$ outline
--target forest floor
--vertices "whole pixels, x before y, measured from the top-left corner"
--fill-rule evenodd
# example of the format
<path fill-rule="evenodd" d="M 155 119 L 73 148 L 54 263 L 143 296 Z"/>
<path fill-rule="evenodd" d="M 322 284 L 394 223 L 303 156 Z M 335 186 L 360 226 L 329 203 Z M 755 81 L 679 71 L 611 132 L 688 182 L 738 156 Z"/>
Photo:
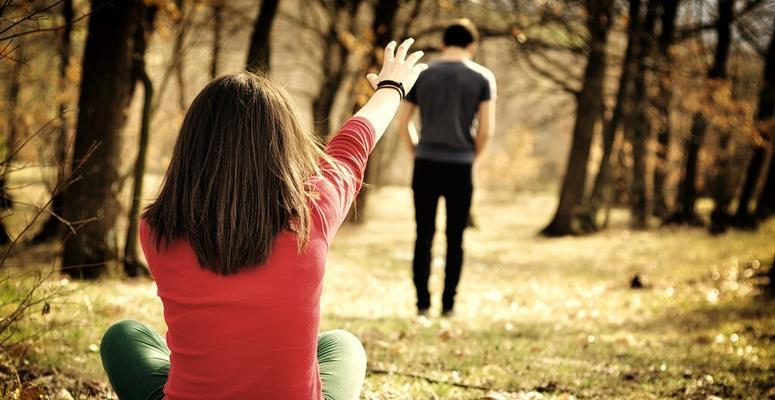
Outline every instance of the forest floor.
<path fill-rule="evenodd" d="M 362 339 L 369 359 L 363 399 L 518 399 L 679 398 L 702 399 L 728 398 L 775 399 L 775 302 L 762 295 L 759 285 L 775 251 L 775 219 L 754 232 L 734 231 L 713 238 L 703 229 L 677 228 L 631 231 L 626 228 L 626 212 L 614 211 L 610 230 L 580 238 L 542 239 L 535 234 L 550 218 L 555 202 L 553 195 L 528 193 L 489 193 L 478 196 L 474 209 L 478 227 L 467 231 L 465 264 L 455 316 L 451 320 L 438 317 L 444 250 L 443 220 L 434 247 L 433 277 L 434 313 L 428 318 L 416 317 L 410 267 L 414 233 L 409 190 L 400 188 L 375 189 L 366 223 L 342 227 L 333 244 L 328 261 L 323 299 L 321 329 L 343 328 Z M 68 389 L 75 398 L 110 396 L 98 355 L 100 336 L 112 322 L 126 318 L 141 320 L 164 332 L 161 306 L 151 280 L 123 280 L 109 277 L 94 283 L 73 282 L 54 274 L 43 283 L 45 291 L 65 290 L 66 294 L 50 300 L 48 310 L 31 313 L 20 334 L 41 333 L 4 350 L 4 356 L 24 360 L 15 367 L 30 376 L 39 393 L 57 393 L 52 380 L 70 379 Z M 56 250 L 53 245 L 26 249 L 9 260 L 9 271 L 18 275 Z M 1 281 L 0 298 L 9 299 L 29 282 L 15 278 Z M 629 287 L 636 274 L 645 286 L 639 290 Z M 0 374 L 7 381 L 14 371 L 6 365 Z"/>

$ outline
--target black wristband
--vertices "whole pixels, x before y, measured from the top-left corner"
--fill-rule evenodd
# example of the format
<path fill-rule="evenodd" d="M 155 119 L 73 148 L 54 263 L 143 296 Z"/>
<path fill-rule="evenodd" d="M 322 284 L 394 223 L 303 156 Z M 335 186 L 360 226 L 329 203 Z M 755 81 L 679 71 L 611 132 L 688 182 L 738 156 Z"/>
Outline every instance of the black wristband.
<path fill-rule="evenodd" d="M 406 93 L 402 83 L 400 82 L 395 81 L 391 80 L 382 80 L 384 81 L 380 81 L 377 85 L 377 89 L 379 89 L 385 87 L 389 87 L 397 90 L 399 93 L 401 100 L 405 99 Z"/>
<path fill-rule="evenodd" d="M 388 89 L 394 90 L 399 96 L 399 101 L 402 101 L 403 99 L 402 93 L 399 87 L 394 85 L 384 85 L 377 87 L 377 91 L 378 90 L 387 88 Z"/>

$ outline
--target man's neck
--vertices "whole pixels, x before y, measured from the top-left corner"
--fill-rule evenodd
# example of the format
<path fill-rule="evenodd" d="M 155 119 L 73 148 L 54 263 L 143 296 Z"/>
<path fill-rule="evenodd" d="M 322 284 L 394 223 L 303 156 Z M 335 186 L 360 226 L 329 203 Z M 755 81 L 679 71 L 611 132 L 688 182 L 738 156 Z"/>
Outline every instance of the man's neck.
<path fill-rule="evenodd" d="M 440 55 L 439 59 L 443 61 L 463 61 L 470 60 L 471 56 L 470 52 L 463 48 L 457 47 L 448 47 L 444 48 Z"/>

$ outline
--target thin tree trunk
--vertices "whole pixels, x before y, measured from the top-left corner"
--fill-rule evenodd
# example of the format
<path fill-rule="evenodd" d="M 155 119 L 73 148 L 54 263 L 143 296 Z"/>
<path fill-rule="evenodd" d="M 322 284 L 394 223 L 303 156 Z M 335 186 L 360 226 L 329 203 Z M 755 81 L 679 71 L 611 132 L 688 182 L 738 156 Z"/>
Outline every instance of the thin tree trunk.
<path fill-rule="evenodd" d="M 151 110 L 154 93 L 153 84 L 147 72 L 144 57 L 149 37 L 153 30 L 153 23 L 156 13 L 156 7 L 144 7 L 144 17 L 142 23 L 135 32 L 135 50 L 133 72 L 134 82 L 141 81 L 144 92 L 144 97 L 139 136 L 137 157 L 134 165 L 132 194 L 128 216 L 128 223 L 123 258 L 124 271 L 128 277 L 147 276 L 149 274 L 144 264 L 140 261 L 138 243 L 138 227 L 144 177 L 146 168 L 147 151 L 149 139 L 149 127 L 152 114 Z"/>
<path fill-rule="evenodd" d="M 734 219 L 737 226 L 750 226 L 754 222 L 749 210 L 750 204 L 765 162 L 768 144 L 775 143 L 774 139 L 768 129 L 765 127 L 759 130 L 764 143 L 755 143 L 751 160 L 748 165 L 745 179 L 742 189 Z M 759 95 L 758 108 L 756 118 L 757 122 L 763 124 L 775 117 L 775 31 L 773 31 L 766 57 L 761 89 Z"/>
<path fill-rule="evenodd" d="M 218 66 L 220 58 L 221 46 L 222 23 L 223 3 L 218 1 L 212 6 L 213 16 L 213 40 L 211 50 L 211 65 L 210 74 L 213 79 L 218 76 Z"/>
<path fill-rule="evenodd" d="M 725 232 L 731 222 L 731 216 L 729 213 L 730 204 L 733 198 L 733 193 L 735 186 L 730 184 L 729 170 L 733 149 L 730 130 L 725 130 L 719 133 L 719 137 L 717 153 L 714 159 L 715 169 L 714 167 L 715 174 L 712 179 L 711 187 L 714 203 L 714 207 L 711 213 L 709 229 L 712 234 L 719 234 Z"/>
<path fill-rule="evenodd" d="M 707 120 L 701 112 L 697 112 L 693 115 L 690 138 L 685 145 L 685 153 L 686 161 L 679 192 L 678 210 L 665 222 L 672 223 L 695 225 L 702 225 L 703 223 L 700 217 L 696 214 L 695 205 L 697 198 L 696 180 L 699 155 L 699 151 L 703 143 L 707 128 Z M 721 80 L 727 78 L 727 63 L 731 42 L 731 25 L 733 18 L 733 12 L 734 0 L 719 0 L 719 16 L 716 22 L 717 42 L 714 54 L 714 60 L 708 72 L 708 80 Z"/>
<path fill-rule="evenodd" d="M 631 132 L 633 158 L 631 197 L 631 227 L 635 229 L 643 229 L 647 227 L 650 213 L 650 198 L 648 194 L 647 173 L 647 166 L 648 150 L 647 145 L 651 135 L 651 125 L 646 109 L 648 104 L 646 86 L 647 75 L 650 64 L 654 37 L 655 17 L 657 5 L 657 0 L 648 0 L 647 9 L 642 31 L 640 37 L 636 59 L 636 71 L 634 79 L 633 96 L 633 115 L 627 119 L 628 123 L 627 129 Z"/>
<path fill-rule="evenodd" d="M 7 112 L 8 120 L 8 133 L 3 144 L 5 148 L 4 154 L 0 155 L 0 212 L 5 212 L 13 207 L 13 201 L 8 191 L 7 185 L 8 177 L 8 172 L 13 161 L 13 156 L 16 149 L 18 134 L 19 93 L 21 89 L 21 73 L 25 62 L 23 53 L 23 49 L 20 45 L 16 51 L 17 60 L 13 61 L 13 67 L 11 73 L 7 99 L 8 103 L 8 108 Z M 9 244 L 12 240 L 0 215 L 0 245 Z"/>
<path fill-rule="evenodd" d="M 602 89 L 606 66 L 606 47 L 612 15 L 612 3 L 604 0 L 587 0 L 586 4 L 588 13 L 587 24 L 589 35 L 589 51 L 582 88 L 576 99 L 577 106 L 576 117 L 568 163 L 560 195 L 559 203 L 554 217 L 547 227 L 543 229 L 542 234 L 548 236 L 558 236 L 578 233 L 576 226 L 577 219 L 586 181 L 588 159 L 595 123 L 599 116 L 602 103 Z"/>
<path fill-rule="evenodd" d="M 253 71 L 270 72 L 270 42 L 271 26 L 275 17 L 278 6 L 279 0 L 263 0 L 258 16 L 255 22 L 254 29 L 251 38 L 246 64 L 247 69 Z"/>
<path fill-rule="evenodd" d="M 184 73 L 185 65 L 185 59 L 183 50 L 185 43 L 186 35 L 188 27 L 185 25 L 189 22 L 185 18 L 181 18 L 178 22 L 179 26 L 174 43 L 173 53 L 177 58 L 174 70 L 175 78 L 178 88 L 178 110 L 182 112 L 186 111 L 187 101 L 185 79 Z M 184 15 L 184 0 L 176 0 L 175 3 L 181 15 Z"/>
<path fill-rule="evenodd" d="M 625 139 L 622 135 L 618 135 L 613 145 L 612 153 L 615 157 L 615 164 L 612 164 L 611 182 L 606 186 L 603 192 L 602 204 L 605 209 L 602 229 L 607 229 L 610 222 L 611 211 L 613 202 L 623 203 L 619 197 L 621 193 L 626 197 L 628 193 L 623 189 L 627 187 L 625 178 L 623 179 L 626 174 L 625 161 L 626 157 L 625 150 Z"/>
<path fill-rule="evenodd" d="M 679 2 L 678 0 L 661 0 L 661 32 L 657 44 L 656 68 L 658 92 L 652 103 L 657 113 L 657 139 L 656 160 L 654 168 L 653 187 L 653 214 L 660 218 L 665 218 L 669 209 L 667 201 L 666 185 L 670 150 L 671 130 L 671 122 L 672 80 L 672 57 L 670 51 L 674 41 L 675 23 Z"/>
<path fill-rule="evenodd" d="M 383 0 L 376 3 L 374 10 L 374 18 L 372 24 L 372 31 L 374 35 L 374 41 L 370 55 L 363 66 L 363 70 L 358 78 L 361 80 L 362 87 L 368 88 L 367 90 L 371 91 L 370 85 L 365 82 L 365 77 L 369 71 L 379 66 L 379 56 L 390 41 L 394 39 L 394 24 L 396 15 L 400 4 L 398 0 Z M 369 190 L 369 188 L 362 189 L 355 201 L 347 220 L 350 222 L 360 223 L 365 222 L 364 211 L 366 207 Z M 367 164 L 364 176 L 364 182 L 368 184 L 372 184 L 375 177 L 375 171 L 378 167 L 377 163 L 371 162 Z M 371 154 L 371 160 L 378 160 L 381 149 L 378 145 Z M 354 105 L 353 113 L 364 104 L 357 100 Z M 367 99 L 369 96 L 359 96 L 356 92 L 356 99 Z M 359 86 L 356 82 L 356 91 Z"/>
<path fill-rule="evenodd" d="M 141 275 L 148 275 L 144 265 L 140 261 L 138 243 L 138 227 L 143 184 L 146 166 L 147 150 L 149 138 L 149 132 L 150 108 L 153 98 L 153 85 L 146 71 L 143 69 L 141 79 L 144 91 L 144 100 L 142 114 L 137 156 L 134 168 L 134 177 L 130 209 L 128 219 L 128 226 L 124 251 L 124 272 L 130 277 L 135 277 Z"/>
<path fill-rule="evenodd" d="M 724 232 L 727 228 L 731 219 L 728 210 L 733 194 L 728 183 L 728 172 L 731 156 L 731 133 L 727 130 L 720 133 L 717 152 L 715 159 L 715 175 L 711 186 L 714 202 L 714 206 L 710 218 L 710 231 L 714 234 Z M 734 17 L 734 6 L 735 0 L 719 0 L 719 16 L 718 37 L 719 45 L 724 45 L 721 51 L 717 51 L 717 57 L 724 57 L 718 61 L 718 73 L 720 79 L 726 79 L 726 66 L 731 40 L 731 24 Z"/>
<path fill-rule="evenodd" d="M 768 174 L 761 192 L 757 200 L 757 206 L 755 214 L 757 221 L 761 221 L 770 217 L 775 214 L 775 159 L 770 161 Z"/>
<path fill-rule="evenodd" d="M 628 36 L 616 98 L 616 102 L 611 117 L 605 124 L 603 132 L 603 152 L 598 170 L 594 180 L 593 187 L 587 203 L 587 208 L 585 218 L 585 225 L 588 230 L 598 230 L 597 216 L 604 199 L 605 192 L 610 184 L 611 166 L 611 157 L 613 148 L 622 119 L 625 114 L 631 88 L 633 61 L 633 55 L 640 30 L 640 0 L 631 0 L 629 4 L 627 36 Z"/>
<path fill-rule="evenodd" d="M 73 0 L 64 0 L 62 7 L 62 13 L 64 22 L 59 49 L 60 64 L 59 69 L 59 93 L 60 97 L 58 106 L 60 123 L 55 142 L 55 159 L 57 167 L 57 179 L 54 188 L 61 187 L 69 173 L 68 162 L 68 133 L 69 129 L 68 118 L 66 114 L 67 104 L 67 99 L 66 95 L 68 86 L 67 73 L 71 51 L 71 38 L 73 14 Z M 49 216 L 44 223 L 42 228 L 32 239 L 32 243 L 43 243 L 55 239 L 61 235 L 61 222 L 53 216 Z M 51 212 L 61 216 L 63 204 L 63 194 L 60 190 L 55 192 L 51 201 Z"/>
<path fill-rule="evenodd" d="M 330 130 L 331 113 L 336 95 L 341 87 L 344 76 L 344 71 L 338 72 L 331 76 L 322 84 L 320 93 L 312 102 L 313 113 L 315 132 L 320 138 L 324 138 L 328 137 Z"/>
<path fill-rule="evenodd" d="M 315 132 L 319 137 L 324 138 L 328 136 L 330 128 L 330 116 L 336 95 L 341 87 L 346 69 L 346 64 L 348 51 L 343 44 L 339 42 L 334 21 L 327 34 L 325 40 L 323 67 L 323 73 L 324 81 L 318 94 L 312 101 L 313 116 L 315 128 Z"/>
<path fill-rule="evenodd" d="M 616 157 L 614 164 L 614 169 L 612 172 L 613 177 L 612 179 L 613 187 L 609 192 L 608 207 L 614 206 L 621 206 L 629 204 L 631 194 L 629 188 L 632 186 L 631 181 L 631 175 L 629 172 L 632 168 L 631 162 L 632 158 L 632 150 L 631 141 L 622 134 L 620 136 L 618 152 L 615 153 Z"/>
<path fill-rule="evenodd" d="M 349 50 L 340 37 L 340 29 L 346 30 L 351 29 L 358 8 L 361 0 L 351 0 L 353 1 L 335 2 L 330 13 L 332 17 L 328 30 L 324 39 L 325 43 L 323 66 L 323 77 L 324 81 L 319 92 L 312 102 L 313 115 L 316 134 L 324 139 L 328 136 L 330 129 L 331 114 L 336 96 L 345 80 Z"/>
<path fill-rule="evenodd" d="M 89 19 L 89 28 L 85 46 L 75 142 L 73 152 L 73 168 L 77 170 L 80 179 L 75 180 L 64 194 L 64 218 L 76 227 L 77 233 L 65 240 L 62 262 L 63 272 L 75 278 L 94 279 L 104 271 L 108 262 L 116 258 L 116 223 L 120 207 L 115 187 L 119 177 L 120 154 L 120 131 L 126 120 L 125 109 L 129 106 L 134 89 L 132 36 L 142 17 L 143 3 L 139 0 L 129 0 L 118 2 L 110 0 L 92 0 L 92 13 Z"/>

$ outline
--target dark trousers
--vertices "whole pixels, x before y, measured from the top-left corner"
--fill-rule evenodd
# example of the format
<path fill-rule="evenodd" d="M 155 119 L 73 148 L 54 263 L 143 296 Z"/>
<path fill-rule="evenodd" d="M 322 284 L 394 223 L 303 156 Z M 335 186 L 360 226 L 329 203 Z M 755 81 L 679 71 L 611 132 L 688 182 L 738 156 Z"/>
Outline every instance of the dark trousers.
<path fill-rule="evenodd" d="M 468 221 L 473 189 L 471 164 L 440 162 L 421 159 L 416 159 L 414 169 L 412 183 L 414 198 L 416 229 L 416 238 L 413 263 L 413 278 L 417 294 L 417 309 L 422 310 L 430 308 L 430 296 L 428 285 L 431 267 L 431 251 L 435 228 L 438 200 L 444 196 L 446 209 L 446 231 L 447 245 L 444 288 L 442 299 L 443 311 L 453 310 L 457 286 L 461 275 L 463 256 L 463 234 Z"/>

